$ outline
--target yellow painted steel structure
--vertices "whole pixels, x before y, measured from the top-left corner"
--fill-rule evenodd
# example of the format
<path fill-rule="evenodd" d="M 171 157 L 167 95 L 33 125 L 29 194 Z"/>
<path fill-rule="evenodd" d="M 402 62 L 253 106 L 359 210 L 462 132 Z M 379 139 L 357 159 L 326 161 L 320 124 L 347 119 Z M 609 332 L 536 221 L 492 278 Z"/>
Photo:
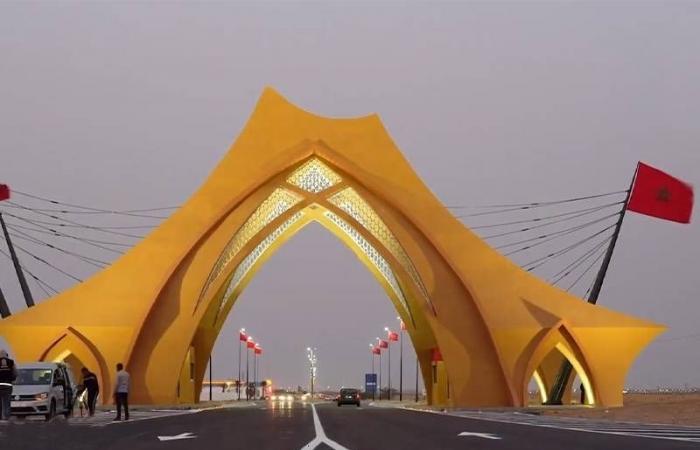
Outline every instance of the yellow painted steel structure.
<path fill-rule="evenodd" d="M 112 386 L 115 363 L 124 362 L 132 376 L 132 402 L 149 405 L 197 402 L 209 355 L 226 317 L 242 290 L 269 256 L 306 224 L 316 220 L 349 246 L 380 282 L 405 324 L 418 355 L 430 404 L 453 406 L 522 406 L 528 403 L 528 383 L 534 377 L 541 389 L 550 388 L 563 357 L 569 359 L 586 388 L 587 403 L 608 406 L 621 405 L 626 372 L 637 355 L 664 327 L 585 302 L 528 273 L 490 247 L 455 218 L 425 186 L 393 142 L 377 115 L 348 119 L 323 118 L 296 107 L 270 88 L 265 90 L 247 124 L 220 164 L 187 202 L 142 241 L 105 270 L 37 306 L 0 321 L 0 334 L 7 340 L 19 361 L 68 360 L 76 369 L 85 365 L 97 373 L 103 386 Z M 442 359 L 434 362 L 433 349 L 439 349 Z"/>

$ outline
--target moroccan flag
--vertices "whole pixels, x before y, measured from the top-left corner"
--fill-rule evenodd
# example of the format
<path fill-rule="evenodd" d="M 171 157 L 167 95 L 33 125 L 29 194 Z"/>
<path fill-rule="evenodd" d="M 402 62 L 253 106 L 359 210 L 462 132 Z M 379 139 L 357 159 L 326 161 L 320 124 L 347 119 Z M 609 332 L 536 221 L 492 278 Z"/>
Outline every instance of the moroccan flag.
<path fill-rule="evenodd" d="M 0 201 L 6 200 L 10 198 L 10 191 L 9 186 L 4 184 L 0 184 Z"/>
<path fill-rule="evenodd" d="M 407 330 L 405 322 L 402 319 L 400 322 L 400 329 L 404 331 Z"/>
<path fill-rule="evenodd" d="M 391 330 L 387 332 L 389 342 L 390 341 L 398 341 L 399 339 L 399 334 Z"/>
<path fill-rule="evenodd" d="M 260 345 L 258 344 L 257 343 L 254 347 L 254 353 L 257 355 L 261 355 L 262 353 L 262 349 Z"/>
<path fill-rule="evenodd" d="M 248 349 L 252 349 L 255 348 L 255 343 L 251 337 L 248 337 L 247 342 L 247 347 Z"/>
<path fill-rule="evenodd" d="M 239 340 L 244 342 L 248 340 L 248 337 L 244 331 L 239 331 Z"/>
<path fill-rule="evenodd" d="M 638 166 L 637 174 L 627 207 L 627 210 L 663 219 L 681 223 L 689 223 L 693 206 L 693 190 L 692 186 L 659 170 L 640 162 Z"/>
<path fill-rule="evenodd" d="M 379 348 L 388 348 L 389 343 L 388 342 L 384 340 L 380 340 L 379 343 Z"/>
<path fill-rule="evenodd" d="M 431 358 L 432 362 L 436 362 L 443 361 L 443 359 L 440 350 L 437 348 L 433 348 L 432 351 Z"/>
<path fill-rule="evenodd" d="M 379 347 L 375 346 L 371 349 L 371 350 L 373 354 L 378 355 L 382 354 L 381 353 L 381 349 Z"/>

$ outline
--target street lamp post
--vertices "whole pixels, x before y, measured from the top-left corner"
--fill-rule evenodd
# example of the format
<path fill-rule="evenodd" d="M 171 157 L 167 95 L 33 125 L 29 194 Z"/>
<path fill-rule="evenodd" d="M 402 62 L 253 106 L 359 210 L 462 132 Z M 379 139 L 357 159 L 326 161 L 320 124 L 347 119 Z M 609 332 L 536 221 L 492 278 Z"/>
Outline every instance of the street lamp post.
<path fill-rule="evenodd" d="M 314 387 L 316 375 L 317 363 L 317 359 L 315 351 L 316 351 L 316 348 L 307 347 L 307 357 L 309 361 L 310 365 L 310 386 L 311 398 L 313 401 L 314 393 Z"/>

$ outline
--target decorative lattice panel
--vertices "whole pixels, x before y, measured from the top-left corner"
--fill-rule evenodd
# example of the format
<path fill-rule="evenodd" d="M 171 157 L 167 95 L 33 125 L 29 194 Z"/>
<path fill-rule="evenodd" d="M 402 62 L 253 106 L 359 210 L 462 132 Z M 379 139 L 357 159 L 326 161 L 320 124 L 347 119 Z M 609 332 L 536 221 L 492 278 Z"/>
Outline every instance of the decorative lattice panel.
<path fill-rule="evenodd" d="M 401 265 L 418 288 L 427 301 L 429 301 L 429 297 L 418 272 L 403 248 L 393 234 L 372 207 L 352 188 L 347 188 L 330 197 L 329 201 L 352 217 L 373 235 L 392 255 Z"/>
<path fill-rule="evenodd" d="M 225 307 L 230 300 L 232 294 L 247 274 L 253 267 L 259 259 L 279 237 L 304 215 L 302 212 L 297 212 L 288 219 L 271 233 L 252 250 L 240 263 L 236 268 L 232 276 L 219 307 L 219 312 Z"/>
<path fill-rule="evenodd" d="M 321 192 L 342 181 L 340 177 L 323 163 L 317 159 L 311 159 L 305 163 L 293 173 L 287 180 L 287 182 L 308 192 L 317 193 Z"/>
<path fill-rule="evenodd" d="M 388 283 L 396 296 L 406 311 L 410 314 L 404 295 L 394 274 L 389 264 L 383 256 L 354 228 L 336 214 L 327 210 L 324 215 L 349 237 L 363 252 Z"/>
<path fill-rule="evenodd" d="M 278 188 L 265 200 L 258 207 L 239 230 L 227 244 L 214 266 L 206 282 L 202 291 L 202 297 L 206 292 L 210 286 L 221 274 L 230 262 L 248 242 L 255 235 L 266 226 L 301 200 L 300 196 L 288 190 Z"/>

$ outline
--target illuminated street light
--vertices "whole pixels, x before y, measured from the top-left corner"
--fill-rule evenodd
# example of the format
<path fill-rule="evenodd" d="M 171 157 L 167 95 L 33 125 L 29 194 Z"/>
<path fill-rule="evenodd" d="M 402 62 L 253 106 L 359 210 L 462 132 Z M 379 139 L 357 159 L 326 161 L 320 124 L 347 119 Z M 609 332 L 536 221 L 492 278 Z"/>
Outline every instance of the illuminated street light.
<path fill-rule="evenodd" d="M 317 357 L 315 352 L 316 348 L 307 347 L 307 358 L 310 364 L 310 385 L 311 397 L 313 400 L 314 390 L 314 385 L 317 374 Z"/>

